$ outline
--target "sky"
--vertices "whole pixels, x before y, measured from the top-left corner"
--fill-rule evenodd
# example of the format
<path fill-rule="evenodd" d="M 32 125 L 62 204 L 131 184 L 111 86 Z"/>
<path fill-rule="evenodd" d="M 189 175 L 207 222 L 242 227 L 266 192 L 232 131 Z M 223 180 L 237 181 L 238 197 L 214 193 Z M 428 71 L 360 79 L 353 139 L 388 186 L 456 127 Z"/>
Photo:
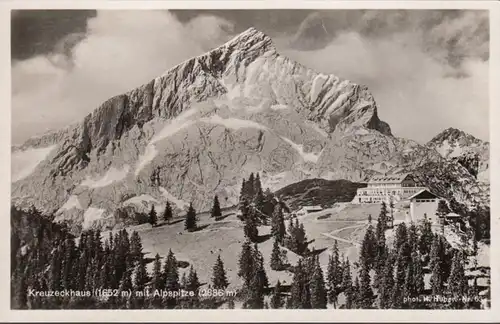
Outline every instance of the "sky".
<path fill-rule="evenodd" d="M 281 54 L 319 72 L 330 73 L 368 87 L 373 94 L 378 106 L 379 117 L 390 124 L 395 136 L 408 138 L 424 143 L 448 127 L 458 128 L 484 140 L 489 140 L 489 17 L 487 11 L 469 10 L 225 10 L 138 11 L 50 10 L 46 11 L 13 11 L 11 19 L 12 89 L 12 142 L 18 144 L 32 136 L 79 121 L 108 98 L 139 86 L 162 74 L 170 68 L 194 56 L 202 54 L 221 44 L 250 27 L 254 27 L 270 36 Z"/>

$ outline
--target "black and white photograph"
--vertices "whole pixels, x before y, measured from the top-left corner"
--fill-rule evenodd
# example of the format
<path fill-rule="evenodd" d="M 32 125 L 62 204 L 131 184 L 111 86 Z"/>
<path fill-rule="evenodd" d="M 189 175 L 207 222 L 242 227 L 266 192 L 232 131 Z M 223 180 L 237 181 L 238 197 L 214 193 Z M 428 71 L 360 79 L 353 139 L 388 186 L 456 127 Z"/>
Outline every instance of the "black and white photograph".
<path fill-rule="evenodd" d="M 491 310 L 490 127 L 490 11 L 484 9 L 191 9 L 17 9 L 10 12 L 11 133 L 10 224 L 10 310 L 147 310 L 215 309 L 230 312 L 237 309 L 290 310 Z"/>

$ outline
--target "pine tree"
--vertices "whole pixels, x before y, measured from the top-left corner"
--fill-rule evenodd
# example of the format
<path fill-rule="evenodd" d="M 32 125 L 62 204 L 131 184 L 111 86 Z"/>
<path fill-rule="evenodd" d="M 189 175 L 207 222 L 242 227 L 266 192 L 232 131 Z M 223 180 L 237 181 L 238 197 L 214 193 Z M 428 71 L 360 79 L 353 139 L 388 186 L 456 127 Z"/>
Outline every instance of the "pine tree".
<path fill-rule="evenodd" d="M 149 278 L 147 273 L 145 261 L 141 258 L 137 265 L 134 280 L 134 290 L 141 293 L 145 291 L 147 283 L 149 282 Z M 133 308 L 137 308 L 141 309 L 144 308 L 145 302 L 145 298 L 143 297 L 139 297 L 139 295 L 137 299 L 136 297 L 136 303 Z"/>
<path fill-rule="evenodd" d="M 190 232 L 195 230 L 197 227 L 197 221 L 196 212 L 191 202 L 188 211 L 186 215 L 185 224 L 185 230 L 190 231 Z"/>
<path fill-rule="evenodd" d="M 131 305 L 127 305 L 127 293 L 131 292 L 133 288 L 130 271 L 127 270 L 123 275 L 122 279 L 121 279 L 119 288 L 118 293 L 118 298 L 117 302 L 121 307 L 125 308 L 129 308 L 130 306 Z"/>
<path fill-rule="evenodd" d="M 311 301 L 311 307 L 314 309 L 327 309 L 327 292 L 325 287 L 325 283 L 322 269 L 321 268 L 318 257 L 315 257 L 315 264 L 314 271 L 310 285 Z"/>
<path fill-rule="evenodd" d="M 262 277 L 257 270 L 252 275 L 248 289 L 249 298 L 246 302 L 246 308 L 255 309 L 260 309 L 264 308 L 264 292 L 263 290 L 264 284 L 262 281 Z"/>
<path fill-rule="evenodd" d="M 199 308 L 200 304 L 199 298 L 198 295 L 199 288 L 201 285 L 199 281 L 197 273 L 191 265 L 189 272 L 187 281 L 186 290 L 189 291 L 193 292 L 195 294 L 192 296 L 188 297 L 187 304 L 187 308 L 193 309 L 194 308 Z"/>
<path fill-rule="evenodd" d="M 247 201 L 246 193 L 247 183 L 246 185 L 246 181 L 243 177 L 242 184 L 240 192 L 239 200 L 240 206 L 246 199 Z"/>
<path fill-rule="evenodd" d="M 416 295 L 420 295 L 424 293 L 425 286 L 424 281 L 424 273 L 423 264 L 419 255 L 417 253 L 416 255 L 413 259 L 414 271 L 414 282 Z"/>
<path fill-rule="evenodd" d="M 271 269 L 276 271 L 280 271 L 282 270 L 284 265 L 283 264 L 281 257 L 282 255 L 278 242 L 275 237 L 275 239 L 273 245 L 273 247 L 270 261 L 270 265 Z"/>
<path fill-rule="evenodd" d="M 394 201 L 392 196 L 391 195 L 389 205 L 390 211 L 390 215 L 389 220 L 391 228 L 394 226 Z"/>
<path fill-rule="evenodd" d="M 379 287 L 380 281 L 383 276 L 384 269 L 386 261 L 388 257 L 388 252 L 386 244 L 385 230 L 387 222 L 385 218 L 385 215 L 381 214 L 377 222 L 375 235 L 376 241 L 376 251 L 375 264 L 374 266 L 376 273 L 374 284 L 374 287 Z"/>
<path fill-rule="evenodd" d="M 327 273 L 328 299 L 331 304 L 332 302 L 335 308 L 336 308 L 338 296 L 340 289 L 339 289 L 342 282 L 343 276 L 343 269 L 339 259 L 339 255 L 338 244 L 337 240 L 335 240 L 333 251 L 329 258 Z"/>
<path fill-rule="evenodd" d="M 244 280 L 245 287 L 249 287 L 255 267 L 252 250 L 251 242 L 247 239 L 242 246 L 242 250 L 239 256 L 239 264 L 238 262 L 239 267 L 238 276 Z"/>
<path fill-rule="evenodd" d="M 255 194 L 258 194 L 260 190 L 261 193 L 263 190 L 261 182 L 259 173 L 257 173 L 254 180 L 254 185 L 253 189 Z"/>
<path fill-rule="evenodd" d="M 153 227 L 157 225 L 157 213 L 156 213 L 154 205 L 153 204 L 149 213 L 149 222 Z"/>
<path fill-rule="evenodd" d="M 384 270 L 381 284 L 378 292 L 379 294 L 379 308 L 384 309 L 390 309 L 392 305 L 391 303 L 392 297 L 392 289 L 395 284 L 394 279 L 393 268 L 393 264 L 391 260 L 387 259 L 384 266 Z"/>
<path fill-rule="evenodd" d="M 271 226 L 271 233 L 280 244 L 283 244 L 284 239 L 286 234 L 286 230 L 285 226 L 284 217 L 281 204 L 277 203 L 275 207 L 272 215 Z"/>
<path fill-rule="evenodd" d="M 253 258 L 255 266 L 255 270 L 260 277 L 260 282 L 263 284 L 263 288 L 268 288 L 269 284 L 268 278 L 264 267 L 264 259 L 261 253 L 258 249 L 258 248 L 257 244 L 254 244 L 253 253 Z"/>
<path fill-rule="evenodd" d="M 255 190 L 255 178 L 254 173 L 251 173 L 247 182 L 246 181 L 247 186 L 246 191 L 246 195 L 250 201 L 253 201 L 254 198 L 256 193 Z"/>
<path fill-rule="evenodd" d="M 442 295 L 443 291 L 443 277 L 441 268 L 439 264 L 437 263 L 436 262 L 432 268 L 432 272 L 430 280 L 431 288 L 433 296 L 434 295 Z"/>
<path fill-rule="evenodd" d="M 363 265 L 361 269 L 360 275 L 359 298 L 358 296 L 359 303 L 359 307 L 363 309 L 367 309 L 372 308 L 373 303 L 374 299 L 374 295 L 373 291 L 371 287 L 371 282 L 368 265 Z"/>
<path fill-rule="evenodd" d="M 169 201 L 167 201 L 165 209 L 163 213 L 163 217 L 164 221 L 169 225 L 173 217 L 173 214 L 172 207 Z"/>
<path fill-rule="evenodd" d="M 452 297 L 457 297 L 451 304 L 452 309 L 459 309 L 464 308 L 464 304 L 462 300 L 463 297 L 467 296 L 468 290 L 468 284 L 465 275 L 463 261 L 464 261 L 463 252 L 456 251 L 454 255 L 452 263 L 451 271 L 450 275 L 448 279 L 447 290 L 447 294 Z"/>
<path fill-rule="evenodd" d="M 363 238 L 362 245 L 360 255 L 360 264 L 366 264 L 368 271 L 373 267 L 376 260 L 377 252 L 377 244 L 374 232 L 373 231 L 373 226 L 369 225 L 365 233 L 364 240 Z"/>
<path fill-rule="evenodd" d="M 139 235 L 137 231 L 133 231 L 130 241 L 130 256 L 133 262 L 138 261 L 142 258 L 143 254 L 142 253 L 142 249 L 143 249 L 141 240 Z"/>
<path fill-rule="evenodd" d="M 250 241 L 255 242 L 258 238 L 258 231 L 255 212 L 254 210 L 250 210 L 247 216 L 245 217 L 244 234 Z"/>
<path fill-rule="evenodd" d="M 351 289 L 350 290 L 350 294 L 346 296 L 346 308 L 350 309 L 354 309 L 363 308 L 362 303 L 360 299 L 360 290 L 361 292 L 360 286 L 359 277 L 356 277 L 353 284 Z"/>
<path fill-rule="evenodd" d="M 294 270 L 294 274 L 292 283 L 291 288 L 291 304 L 292 308 L 299 309 L 310 309 L 311 307 L 310 295 L 308 277 L 305 272 L 304 265 L 300 259 Z"/>
<path fill-rule="evenodd" d="M 402 223 L 397 226 L 396 231 L 396 236 L 394 242 L 394 250 L 397 254 L 400 250 L 400 247 L 406 242 L 408 241 L 408 231 L 405 223 Z"/>
<path fill-rule="evenodd" d="M 278 280 L 274 289 L 273 290 L 273 295 L 272 295 L 270 304 L 271 308 L 276 309 L 282 308 L 284 305 L 283 299 L 281 295 L 281 290 L 282 290 L 280 281 Z"/>
<path fill-rule="evenodd" d="M 222 214 L 218 197 L 219 196 L 215 195 L 213 203 L 213 206 L 211 210 L 211 217 L 218 217 L 222 216 Z"/>
<path fill-rule="evenodd" d="M 411 251 L 412 253 L 418 251 L 418 244 L 419 238 L 417 226 L 415 226 L 415 223 L 411 222 L 410 225 L 410 227 L 408 227 L 408 241 L 410 244 Z"/>
<path fill-rule="evenodd" d="M 165 289 L 169 291 L 176 291 L 180 289 L 178 266 L 177 260 L 175 256 L 170 249 L 165 262 L 163 274 L 164 284 Z M 173 308 L 177 305 L 177 301 L 175 297 L 167 297 L 166 304 L 168 308 Z"/>
<path fill-rule="evenodd" d="M 256 192 L 255 197 L 254 202 L 255 200 L 255 208 L 259 213 L 263 213 L 265 206 L 265 199 L 264 194 L 261 188 L 257 191 Z M 266 221 L 265 218 L 263 219 L 264 223 Z"/>
<path fill-rule="evenodd" d="M 229 286 L 228 281 L 226 276 L 226 272 L 224 268 L 224 264 L 220 256 L 221 255 L 219 255 L 213 268 L 213 274 L 212 278 L 213 288 L 216 289 L 225 289 Z"/>
<path fill-rule="evenodd" d="M 432 225 L 428 218 L 425 215 L 423 223 L 421 227 L 421 233 L 418 244 L 419 244 L 419 250 L 422 255 L 426 255 L 431 252 L 430 251 L 430 246 L 431 248 L 434 236 L 434 235 L 432 231 Z"/>

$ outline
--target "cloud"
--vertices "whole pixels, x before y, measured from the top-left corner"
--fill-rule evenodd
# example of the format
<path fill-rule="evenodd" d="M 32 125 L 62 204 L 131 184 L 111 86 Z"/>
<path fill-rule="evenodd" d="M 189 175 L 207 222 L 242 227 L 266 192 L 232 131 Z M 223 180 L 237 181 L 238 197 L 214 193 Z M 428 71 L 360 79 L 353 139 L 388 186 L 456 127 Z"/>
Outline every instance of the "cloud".
<path fill-rule="evenodd" d="M 325 73 L 332 73 L 360 84 L 368 85 L 378 104 L 380 117 L 391 125 L 395 135 L 425 142 L 447 127 L 456 127 L 484 140 L 489 140 L 489 123 L 488 58 L 489 52 L 488 31 L 484 24 L 485 12 L 464 11 L 458 14 L 437 17 L 432 12 L 409 15 L 405 13 L 401 15 L 392 14 L 388 24 L 377 25 L 376 21 L 388 16 L 371 12 L 369 19 L 365 13 L 362 25 L 341 26 L 336 31 L 335 35 L 325 48 L 313 50 L 282 49 L 282 53 L 306 66 Z M 368 34 L 365 26 L 380 26 Z"/>
<path fill-rule="evenodd" d="M 81 34 L 72 34 L 64 38 L 56 48 L 55 53 L 43 56 L 37 56 L 27 60 L 15 62 L 12 67 L 12 113 L 13 143 L 19 143 L 31 136 L 42 133 L 50 129 L 60 128 L 78 121 L 110 97 L 125 92 L 151 80 L 170 68 L 189 58 L 203 53 L 227 38 L 227 33 L 231 31 L 232 25 L 224 19 L 200 16 L 186 24 L 182 24 L 167 11 L 108 11 L 104 10 L 99 12 L 95 18 L 89 19 L 87 32 L 84 38 Z"/>
<path fill-rule="evenodd" d="M 251 11 L 257 29 L 271 30 L 272 20 L 288 26 L 286 33 L 276 33 L 274 40 L 282 54 L 318 71 L 334 74 L 369 87 L 377 101 L 381 118 L 389 122 L 396 135 L 424 142 L 447 127 L 457 127 L 483 139 L 488 139 L 488 66 L 489 48 L 488 11 L 442 10 L 328 10 L 301 16 L 292 22 L 288 11 L 274 12 L 269 20 L 263 11 Z M 13 141 L 17 143 L 48 129 L 59 128 L 78 121 L 107 99 L 151 80 L 178 63 L 216 47 L 241 29 L 241 22 L 234 17 L 249 17 L 247 13 L 235 12 L 233 19 L 230 12 L 218 17 L 205 12 L 182 23 L 168 11 L 99 11 L 96 17 L 89 20 L 87 34 L 71 34 L 63 39 L 52 54 L 14 63 L 12 70 L 13 88 Z M 276 25 L 275 30 L 284 29 Z M 317 35 L 313 41 L 311 35 Z"/>

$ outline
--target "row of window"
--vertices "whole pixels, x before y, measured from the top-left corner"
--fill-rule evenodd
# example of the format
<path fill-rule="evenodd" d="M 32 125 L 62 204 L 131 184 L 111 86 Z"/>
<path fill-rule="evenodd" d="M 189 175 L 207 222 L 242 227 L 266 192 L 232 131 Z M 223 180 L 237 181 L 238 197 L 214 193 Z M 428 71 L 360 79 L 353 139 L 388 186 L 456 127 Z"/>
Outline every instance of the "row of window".
<path fill-rule="evenodd" d="M 416 199 L 416 202 L 434 202 L 437 200 L 435 199 Z"/>

